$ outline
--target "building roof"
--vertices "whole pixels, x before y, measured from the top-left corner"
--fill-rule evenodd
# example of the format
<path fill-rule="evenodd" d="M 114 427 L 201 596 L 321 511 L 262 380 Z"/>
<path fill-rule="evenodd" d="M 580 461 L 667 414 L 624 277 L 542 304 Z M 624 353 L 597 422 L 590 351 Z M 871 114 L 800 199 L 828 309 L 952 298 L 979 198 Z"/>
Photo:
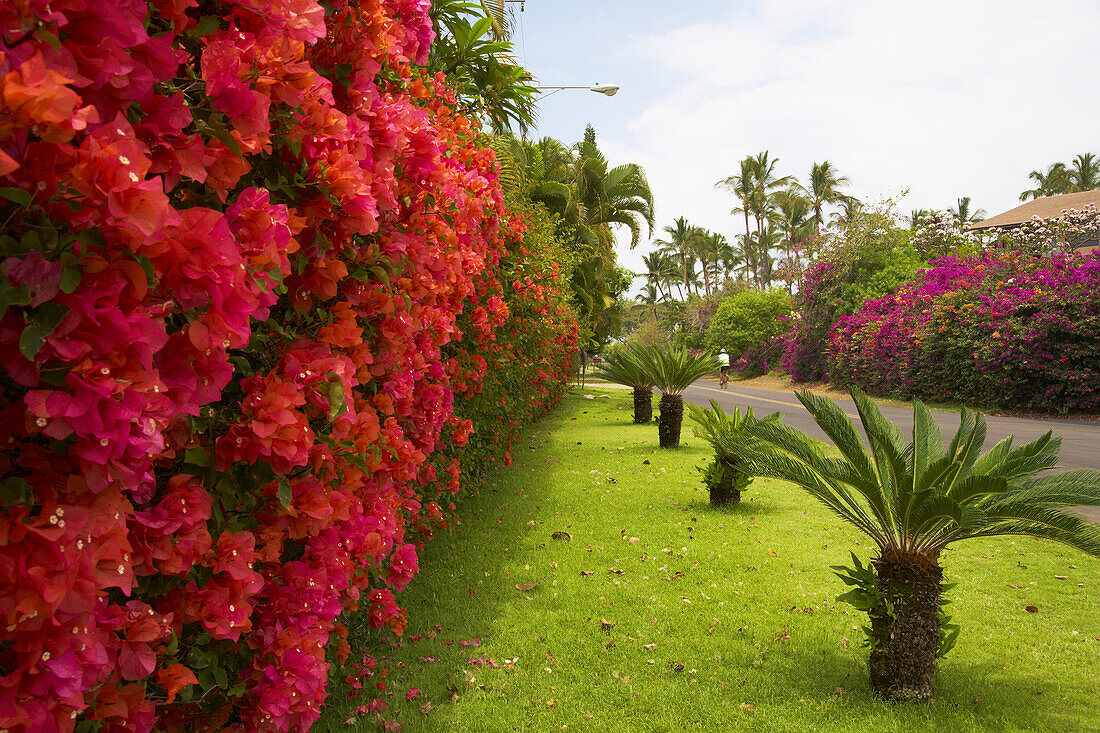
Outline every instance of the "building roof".
<path fill-rule="evenodd" d="M 1037 216 L 1044 219 L 1060 217 L 1063 211 L 1072 209 L 1081 210 L 1090 204 L 1100 208 L 1100 189 L 1038 198 L 983 221 L 972 224 L 970 229 L 978 230 L 996 227 L 1010 227 L 1019 225 Z"/>

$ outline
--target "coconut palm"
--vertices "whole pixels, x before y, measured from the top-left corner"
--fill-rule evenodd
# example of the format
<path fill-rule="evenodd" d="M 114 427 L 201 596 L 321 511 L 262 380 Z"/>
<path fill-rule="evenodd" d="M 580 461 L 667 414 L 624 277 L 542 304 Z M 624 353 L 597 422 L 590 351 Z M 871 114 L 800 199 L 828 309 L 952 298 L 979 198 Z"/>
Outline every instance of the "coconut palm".
<path fill-rule="evenodd" d="M 820 229 L 823 223 L 823 205 L 840 203 L 844 197 L 840 190 L 850 182 L 846 176 L 838 176 L 836 169 L 830 161 L 826 160 L 820 163 L 813 163 L 808 184 L 804 190 L 810 199 L 813 212 L 814 235 L 820 235 Z"/>
<path fill-rule="evenodd" d="M 754 174 L 751 156 L 740 161 L 740 172 L 716 183 L 716 187 L 724 189 L 737 196 L 741 205 L 730 212 L 734 214 L 740 213 L 744 214 L 745 231 L 746 237 L 749 232 L 749 206 L 752 195 Z"/>
<path fill-rule="evenodd" d="M 670 297 L 672 293 L 671 288 L 673 283 L 678 283 L 680 275 L 679 269 L 672 256 L 660 249 L 643 256 L 643 262 L 648 269 L 644 275 L 648 282 L 654 285 L 664 294 Z"/>
<path fill-rule="evenodd" d="M 770 217 L 770 221 L 777 231 L 785 250 L 787 261 L 791 262 L 794 245 L 806 241 L 810 232 L 811 222 L 816 226 L 816 221 L 812 217 L 814 202 L 809 198 L 801 194 L 801 187 L 797 188 L 792 187 L 774 194 L 775 208 Z"/>
<path fill-rule="evenodd" d="M 1100 529 L 1061 510 L 1072 505 L 1100 505 L 1100 472 L 1086 470 L 1038 475 L 1055 466 L 1061 441 L 1050 434 L 1014 449 L 1011 436 L 979 456 L 986 438 L 985 418 L 964 408 L 958 430 L 945 453 L 942 436 L 929 409 L 917 401 L 913 406 L 914 426 L 910 443 L 862 392 L 851 390 L 870 448 L 866 450 L 854 425 L 835 402 L 801 391 L 798 398 L 839 450 L 842 458 L 829 458 L 818 442 L 786 425 L 745 420 L 740 431 L 720 436 L 721 447 L 742 456 L 748 473 L 788 480 L 800 486 L 845 520 L 869 536 L 878 545 L 878 555 L 867 567 L 843 568 L 845 581 L 857 588 L 843 598 L 870 614 L 870 683 L 875 694 L 889 700 L 922 699 L 931 696 L 935 662 L 941 641 L 942 569 L 938 561 L 943 548 L 962 539 L 1003 535 L 1026 535 L 1055 540 L 1100 557 Z"/>
<path fill-rule="evenodd" d="M 1025 191 L 1020 195 L 1020 200 L 1025 201 L 1042 197 L 1066 193 L 1070 185 L 1070 180 L 1064 163 L 1057 162 L 1050 165 L 1045 173 L 1041 171 L 1034 170 L 1029 173 L 1029 178 L 1036 182 L 1036 188 Z"/>
<path fill-rule="evenodd" d="M 609 382 L 633 388 L 634 410 L 634 423 L 649 423 L 652 418 L 652 389 L 655 383 L 644 365 L 642 355 L 643 347 L 634 344 L 608 356 L 606 364 L 596 370 L 595 375 Z"/>
<path fill-rule="evenodd" d="M 686 292 L 690 292 L 689 283 L 688 260 L 690 247 L 695 228 L 687 222 L 686 218 L 681 216 L 674 220 L 672 225 L 665 226 L 663 230 L 668 238 L 656 242 L 665 254 L 676 257 L 681 264 L 683 283 Z"/>
<path fill-rule="evenodd" d="M 679 446 L 683 417 L 683 405 L 682 392 L 702 376 L 719 368 L 717 358 L 709 352 L 693 355 L 685 349 L 674 349 L 667 351 L 656 349 L 643 349 L 639 352 L 639 360 L 651 379 L 654 386 L 661 390 L 662 396 L 659 403 L 660 413 L 658 422 L 660 447 L 665 448 L 675 448 Z"/>
<path fill-rule="evenodd" d="M 1094 154 L 1090 153 L 1076 155 L 1072 163 L 1072 167 L 1066 171 L 1074 190 L 1079 191 L 1086 191 L 1100 188 L 1100 164 L 1095 159 Z"/>
<path fill-rule="evenodd" d="M 647 282 L 640 294 L 634 299 L 644 306 L 648 306 L 651 310 L 653 315 L 654 321 L 658 321 L 658 316 L 657 305 L 668 299 L 653 282 Z"/>
<path fill-rule="evenodd" d="M 957 199 L 957 208 L 948 208 L 948 211 L 956 216 L 962 225 L 966 225 L 972 222 L 982 221 L 987 213 L 984 209 L 977 209 L 971 212 L 971 198 L 967 196 Z"/>

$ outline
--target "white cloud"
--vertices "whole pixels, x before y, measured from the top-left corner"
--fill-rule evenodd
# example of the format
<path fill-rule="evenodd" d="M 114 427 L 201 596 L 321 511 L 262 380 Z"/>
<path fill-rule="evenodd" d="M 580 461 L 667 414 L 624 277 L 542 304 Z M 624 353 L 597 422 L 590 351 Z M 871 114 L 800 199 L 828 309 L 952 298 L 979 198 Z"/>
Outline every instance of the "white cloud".
<path fill-rule="evenodd" d="M 733 199 L 713 189 L 713 182 L 735 172 L 740 158 L 767 149 L 780 158 L 780 171 L 805 177 L 812 163 L 827 158 L 852 180 L 854 194 L 872 200 L 910 189 L 903 208 L 946 208 L 964 194 L 993 214 L 1014 206 L 1031 170 L 1082 152 L 1100 152 L 1096 132 L 1100 98 L 1095 93 L 1096 28 L 1100 26 L 1100 4 L 1084 0 L 1043 3 L 976 1 L 961 2 L 855 2 L 836 0 L 768 0 L 736 8 L 727 18 L 687 23 L 635 38 L 628 50 L 655 74 L 680 80 L 673 87 L 652 92 L 647 104 L 624 129 L 600 129 L 600 142 L 611 161 L 636 161 L 645 167 L 657 201 L 659 228 L 679 216 L 732 237 L 741 227 L 729 213 Z M 640 254 L 623 256 L 626 267 L 640 267 Z"/>

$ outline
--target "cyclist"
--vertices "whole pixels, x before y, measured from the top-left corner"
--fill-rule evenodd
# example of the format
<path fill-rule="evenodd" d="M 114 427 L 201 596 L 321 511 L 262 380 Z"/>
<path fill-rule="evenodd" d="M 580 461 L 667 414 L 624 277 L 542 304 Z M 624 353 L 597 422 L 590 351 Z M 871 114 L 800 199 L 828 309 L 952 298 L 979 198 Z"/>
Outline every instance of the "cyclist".
<path fill-rule="evenodd" d="M 730 359 L 725 349 L 721 349 L 717 357 L 720 367 L 720 388 L 725 389 L 729 379 Z"/>

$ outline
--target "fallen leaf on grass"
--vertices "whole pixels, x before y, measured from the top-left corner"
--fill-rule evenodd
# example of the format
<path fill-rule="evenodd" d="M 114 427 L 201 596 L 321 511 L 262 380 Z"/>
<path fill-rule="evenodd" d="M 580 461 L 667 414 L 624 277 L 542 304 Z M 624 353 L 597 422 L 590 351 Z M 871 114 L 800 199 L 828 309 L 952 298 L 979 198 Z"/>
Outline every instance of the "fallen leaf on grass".
<path fill-rule="evenodd" d="M 658 645 L 655 643 L 649 643 L 651 644 L 647 644 L 643 645 L 643 648 L 647 650 L 651 650 L 656 649 Z"/>
<path fill-rule="evenodd" d="M 1030 613 L 1037 613 L 1039 609 L 1035 606 L 1027 606 L 1026 605 L 1025 610 Z"/>
<path fill-rule="evenodd" d="M 1060 575 L 1054 575 L 1055 579 L 1064 580 L 1069 580 L 1068 576 Z"/>
<path fill-rule="evenodd" d="M 515 585 L 516 589 L 522 591 L 528 591 L 538 586 L 538 583 L 523 583 Z"/>
<path fill-rule="evenodd" d="M 580 573 L 581 576 L 592 576 L 594 575 L 594 571 L 589 571 L 581 570 Z"/>
<path fill-rule="evenodd" d="M 556 531 L 550 536 L 555 540 L 561 540 L 566 541 L 571 540 L 571 535 L 564 531 Z"/>
<path fill-rule="evenodd" d="M 756 710 L 755 706 L 749 703 L 740 703 L 740 710 L 747 713 L 754 713 Z"/>
<path fill-rule="evenodd" d="M 606 632 L 610 632 L 614 628 L 615 624 L 614 622 L 601 618 L 601 629 Z"/>
<path fill-rule="evenodd" d="M 420 710 L 423 715 L 428 715 L 432 710 L 432 703 L 428 702 L 420 706 Z"/>

